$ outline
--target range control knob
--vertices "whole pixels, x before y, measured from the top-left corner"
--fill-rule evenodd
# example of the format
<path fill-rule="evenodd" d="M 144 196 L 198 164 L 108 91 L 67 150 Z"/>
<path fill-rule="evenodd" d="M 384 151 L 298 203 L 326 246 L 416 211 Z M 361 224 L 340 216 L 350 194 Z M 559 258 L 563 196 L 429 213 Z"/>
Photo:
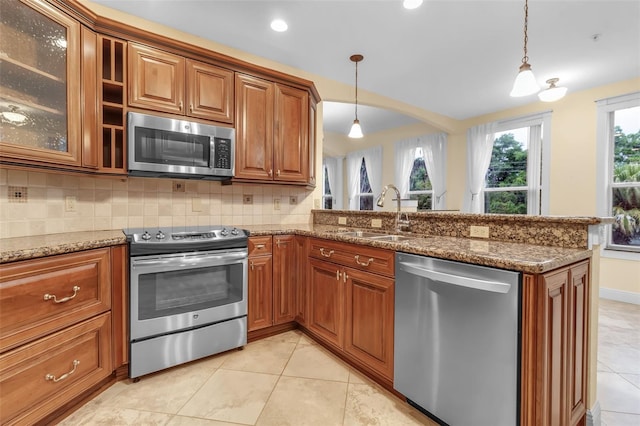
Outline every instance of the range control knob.
<path fill-rule="evenodd" d="M 166 237 L 164 233 L 160 230 L 156 235 L 156 239 L 161 240 L 165 239 Z"/>
<path fill-rule="evenodd" d="M 146 231 L 145 230 L 141 237 L 143 240 L 147 241 L 151 239 L 151 235 Z"/>
<path fill-rule="evenodd" d="M 231 235 L 235 235 L 234 236 L 238 235 L 239 231 L 235 228 L 234 227 L 231 231 Z"/>
<path fill-rule="evenodd" d="M 227 229 L 225 228 L 224 227 L 220 233 L 223 236 L 227 236 L 229 233 Z"/>

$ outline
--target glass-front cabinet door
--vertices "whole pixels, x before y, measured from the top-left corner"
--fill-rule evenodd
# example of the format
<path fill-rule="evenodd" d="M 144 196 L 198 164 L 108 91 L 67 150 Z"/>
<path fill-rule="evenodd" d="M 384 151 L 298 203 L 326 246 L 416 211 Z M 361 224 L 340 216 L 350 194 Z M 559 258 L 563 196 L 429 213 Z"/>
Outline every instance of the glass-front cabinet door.
<path fill-rule="evenodd" d="M 81 124 L 80 105 L 80 24 L 44 2 L 36 0 L 0 0 L 0 157 L 5 160 L 43 161 L 67 165 L 79 165 Z"/>

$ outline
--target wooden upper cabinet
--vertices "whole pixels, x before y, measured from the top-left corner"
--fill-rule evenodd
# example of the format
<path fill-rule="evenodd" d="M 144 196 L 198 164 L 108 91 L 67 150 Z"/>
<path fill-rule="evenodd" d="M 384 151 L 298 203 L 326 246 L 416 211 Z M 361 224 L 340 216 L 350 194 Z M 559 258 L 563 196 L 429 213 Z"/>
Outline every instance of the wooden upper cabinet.
<path fill-rule="evenodd" d="M 234 105 L 234 73 L 228 70 L 193 60 L 187 59 L 186 65 L 187 73 L 187 85 L 188 115 L 199 118 L 208 119 L 228 123 L 233 123 Z"/>
<path fill-rule="evenodd" d="M 0 112 L 14 112 L 13 122 L 3 122 L 0 140 L 0 158 L 21 163 L 43 163 L 57 167 L 82 166 L 82 146 L 81 77 L 81 27 L 79 23 L 44 1 L 32 0 L 2 2 L 2 20 L 0 40 L 0 99 Z"/>
<path fill-rule="evenodd" d="M 309 158 L 308 150 L 309 146 L 308 140 L 309 118 L 309 97 L 306 91 L 276 84 L 276 130 L 274 136 L 274 161 L 275 173 L 274 180 L 282 181 L 307 183 L 308 178 Z"/>
<path fill-rule="evenodd" d="M 308 184 L 310 163 L 309 144 L 309 95 L 307 91 L 271 82 L 251 76 L 238 74 L 236 78 L 236 141 L 236 178 L 273 182 Z"/>
<path fill-rule="evenodd" d="M 245 75 L 236 75 L 236 151 L 235 178 L 262 180 L 272 180 L 273 174 L 273 134 L 274 112 L 274 87 L 273 83 L 257 78 Z"/>
<path fill-rule="evenodd" d="M 145 46 L 129 42 L 129 106 L 151 109 L 173 113 L 184 113 L 185 79 L 185 58 Z"/>
<path fill-rule="evenodd" d="M 136 107 L 228 123 L 233 124 L 234 83 L 234 72 L 212 65 L 189 59 L 136 43 L 129 43 L 129 105 Z"/>

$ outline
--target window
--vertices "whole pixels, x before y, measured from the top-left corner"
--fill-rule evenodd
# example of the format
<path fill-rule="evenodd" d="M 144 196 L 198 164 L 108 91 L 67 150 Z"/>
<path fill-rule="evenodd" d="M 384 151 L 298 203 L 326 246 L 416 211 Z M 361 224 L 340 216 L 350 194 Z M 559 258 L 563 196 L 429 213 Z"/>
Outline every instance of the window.
<path fill-rule="evenodd" d="M 486 124 L 469 129 L 467 142 L 469 175 L 463 211 L 476 213 L 525 214 L 533 215 L 548 214 L 549 161 L 550 132 L 551 112 L 539 114 Z"/>
<path fill-rule="evenodd" d="M 529 137 L 529 127 L 524 127 L 495 134 L 490 164 L 485 177 L 484 202 L 484 213 L 521 214 L 527 214 L 528 176 L 527 172 Z M 540 184 L 538 180 L 537 185 L 533 185 L 532 190 L 540 191 Z M 532 206 L 532 211 L 539 212 L 539 206 Z"/>
<path fill-rule="evenodd" d="M 415 151 L 415 155 L 409 179 L 409 198 L 418 201 L 417 206 L 417 211 L 432 210 L 432 199 L 433 192 L 431 182 L 426 167 L 422 148 L 418 147 Z"/>
<path fill-rule="evenodd" d="M 417 206 L 417 211 L 434 210 L 441 210 L 446 208 L 445 194 L 446 190 L 446 158 L 447 134 L 441 133 L 424 135 L 395 142 L 395 181 L 398 185 L 402 200 L 417 200 L 410 203 L 412 207 Z"/>
<path fill-rule="evenodd" d="M 356 195 L 359 200 L 359 210 L 373 210 L 373 195 L 368 175 L 365 159 L 363 157 L 360 168 L 359 191 Z"/>
<path fill-rule="evenodd" d="M 608 249 L 640 252 L 640 93 L 597 102 L 599 121 L 598 126 L 599 162 L 598 167 L 600 175 L 598 177 L 602 193 L 598 199 L 600 215 L 615 217 L 615 222 L 608 227 L 606 244 Z"/>
<path fill-rule="evenodd" d="M 322 195 L 323 203 L 323 209 L 333 209 L 333 198 L 329 180 L 329 174 L 326 165 L 323 165 L 323 197 Z"/>
<path fill-rule="evenodd" d="M 375 208 L 374 203 L 374 195 L 381 193 L 382 145 L 364 150 L 347 153 L 348 196 L 349 200 L 349 208 L 352 210 L 372 210 Z"/>

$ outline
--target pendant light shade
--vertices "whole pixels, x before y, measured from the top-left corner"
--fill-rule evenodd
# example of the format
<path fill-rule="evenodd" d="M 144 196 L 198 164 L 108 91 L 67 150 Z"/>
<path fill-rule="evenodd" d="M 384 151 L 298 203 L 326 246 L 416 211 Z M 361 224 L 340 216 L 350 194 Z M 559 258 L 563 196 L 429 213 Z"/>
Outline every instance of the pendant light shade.
<path fill-rule="evenodd" d="M 353 138 L 362 138 L 363 136 L 362 130 L 358 119 L 355 119 L 351 127 L 348 137 Z"/>
<path fill-rule="evenodd" d="M 527 32 L 528 28 L 528 0 L 525 0 L 524 40 L 524 54 L 522 60 L 522 64 L 519 69 L 519 72 L 514 83 L 510 96 L 517 97 L 527 96 L 538 92 L 540 89 L 531 70 L 531 66 L 528 62 L 527 49 L 528 36 Z"/>
<path fill-rule="evenodd" d="M 350 57 L 351 61 L 355 63 L 355 118 L 353 124 L 349 133 L 347 137 L 354 138 L 362 138 L 363 134 L 357 114 L 358 100 L 358 63 L 363 60 L 363 56 L 359 54 L 355 54 Z"/>
<path fill-rule="evenodd" d="M 549 87 L 538 94 L 539 99 L 544 102 L 554 102 L 564 97 L 567 91 L 567 87 L 557 87 L 556 84 L 559 80 L 558 78 L 553 78 L 546 81 L 547 84 L 549 84 Z"/>

